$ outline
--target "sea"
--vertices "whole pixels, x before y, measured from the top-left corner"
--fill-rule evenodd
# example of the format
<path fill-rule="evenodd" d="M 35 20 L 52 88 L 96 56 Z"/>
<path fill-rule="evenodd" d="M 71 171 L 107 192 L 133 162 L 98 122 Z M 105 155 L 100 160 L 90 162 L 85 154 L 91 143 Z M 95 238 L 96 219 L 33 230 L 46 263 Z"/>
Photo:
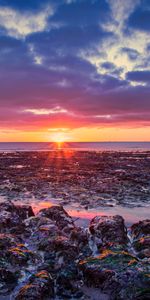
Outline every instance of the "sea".
<path fill-rule="evenodd" d="M 150 142 L 67 142 L 60 144 L 59 145 L 59 149 L 64 149 L 66 148 L 72 150 L 76 150 L 83 151 L 81 150 L 96 151 L 150 151 Z M 0 150 L 1 152 L 6 151 L 6 152 L 13 151 L 52 151 L 57 149 L 58 148 L 56 143 L 50 142 L 1 142 L 0 145 Z"/>

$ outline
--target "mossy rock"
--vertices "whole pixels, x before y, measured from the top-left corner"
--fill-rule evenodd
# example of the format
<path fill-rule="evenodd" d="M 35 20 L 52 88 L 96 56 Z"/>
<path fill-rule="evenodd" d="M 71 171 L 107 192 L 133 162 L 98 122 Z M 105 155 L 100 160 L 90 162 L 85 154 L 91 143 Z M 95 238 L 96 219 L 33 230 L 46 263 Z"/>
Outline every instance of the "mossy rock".
<path fill-rule="evenodd" d="M 139 291 L 142 287 L 146 292 L 150 284 L 149 271 L 149 264 L 145 261 L 140 261 L 134 256 L 124 251 L 113 251 L 109 249 L 103 251 L 100 256 L 95 257 L 91 257 L 85 260 L 79 262 L 79 269 L 82 271 L 84 280 L 87 285 L 102 289 L 103 291 L 111 294 L 111 299 L 116 299 L 114 300 L 121 299 L 125 300 L 128 299 L 135 299 L 136 295 L 139 295 Z"/>

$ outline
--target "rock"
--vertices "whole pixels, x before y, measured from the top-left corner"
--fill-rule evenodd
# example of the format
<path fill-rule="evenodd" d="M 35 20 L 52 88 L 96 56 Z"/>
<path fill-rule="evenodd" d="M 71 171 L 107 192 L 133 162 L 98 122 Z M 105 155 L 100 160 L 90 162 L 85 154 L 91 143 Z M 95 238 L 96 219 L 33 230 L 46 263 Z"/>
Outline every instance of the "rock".
<path fill-rule="evenodd" d="M 31 264 L 36 263 L 37 259 L 37 255 L 36 255 L 23 244 L 20 238 L 13 236 L 15 235 L 7 234 L 0 234 L 0 266 L 6 268 L 6 270 L 8 269 L 13 272 L 14 272 L 15 269 L 19 274 L 21 272 L 21 268 L 26 267 Z"/>
<path fill-rule="evenodd" d="M 15 206 L 19 216 L 21 220 L 28 219 L 26 218 L 32 217 L 34 216 L 34 212 L 33 211 L 32 206 L 28 205 L 17 205 Z"/>
<path fill-rule="evenodd" d="M 83 295 L 82 291 L 81 293 L 78 287 L 78 283 L 81 278 L 81 276 L 79 276 L 77 269 L 73 264 L 69 264 L 71 265 L 65 267 L 61 270 L 60 270 L 56 281 L 57 285 L 57 295 L 58 295 L 62 298 L 60 299 L 70 298 L 77 299 L 83 296 Z M 77 296 L 78 294 L 78 298 Z"/>
<path fill-rule="evenodd" d="M 16 266 L 17 264 L 17 268 L 19 266 L 23 266 L 27 264 L 28 261 L 31 265 L 31 262 L 33 265 L 33 260 L 34 262 L 36 256 L 34 255 L 32 251 L 27 249 L 24 244 L 19 244 L 15 247 L 10 247 L 6 253 L 6 257 L 7 255 L 8 260 L 11 264 L 12 265 Z"/>
<path fill-rule="evenodd" d="M 11 292 L 14 288 L 16 286 L 18 277 L 16 273 L 11 271 L 8 269 L 0 267 L 0 294 L 4 294 L 2 295 L 9 293 L 7 292 Z"/>
<path fill-rule="evenodd" d="M 46 239 L 48 240 L 41 240 L 41 241 L 38 248 L 40 250 L 47 252 L 55 253 L 57 255 L 58 263 L 56 261 L 56 265 L 57 265 L 60 267 L 73 260 L 78 256 L 79 252 L 79 250 L 77 246 L 73 243 L 67 237 L 63 236 L 55 236 L 57 237 Z M 59 258 L 61 258 L 60 261 L 59 263 Z"/>
<path fill-rule="evenodd" d="M 92 251 L 90 246 L 89 243 L 89 236 L 88 232 L 84 229 L 79 227 L 77 227 L 73 229 L 70 235 L 70 240 L 77 246 L 79 257 L 79 259 L 81 259 L 92 255 Z"/>
<path fill-rule="evenodd" d="M 58 228 L 62 230 L 63 229 L 64 231 L 69 233 L 74 227 L 75 227 L 72 219 L 68 214 L 63 208 L 62 206 L 52 206 L 52 207 L 44 209 L 41 210 L 38 215 L 44 217 L 46 217 L 54 221 L 55 221 L 55 223 L 58 227 Z"/>
<path fill-rule="evenodd" d="M 44 300 L 49 299 L 54 296 L 54 284 L 53 280 L 51 276 L 47 271 L 44 270 L 30 277 L 26 285 L 21 288 L 15 298 L 17 300 Z"/>
<path fill-rule="evenodd" d="M 2 233 L 6 232 L 10 233 L 10 232 L 18 234 L 22 233 L 23 229 L 22 224 L 23 220 L 30 216 L 34 215 L 31 206 L 16 206 L 11 202 L 6 202 L 4 203 L 0 203 L 0 232 Z M 20 227 L 21 225 L 21 229 Z"/>
<path fill-rule="evenodd" d="M 54 221 L 51 220 L 45 217 L 35 216 L 37 217 L 32 217 L 24 221 L 25 230 L 24 235 L 29 238 L 30 238 L 30 242 L 34 243 L 33 244 L 38 246 L 39 244 L 45 243 L 48 239 L 52 238 L 61 233 Z"/>
<path fill-rule="evenodd" d="M 27 228 L 31 231 L 32 231 L 39 229 L 42 225 L 43 227 L 50 226 L 52 227 L 52 231 L 53 230 L 53 226 L 56 226 L 54 221 L 53 221 L 46 217 L 40 216 L 36 215 L 38 216 L 31 217 L 25 220 L 24 223 L 26 227 Z"/>
<path fill-rule="evenodd" d="M 133 242 L 133 246 L 136 251 L 138 252 L 138 256 L 141 258 L 146 258 L 144 257 L 150 258 L 150 236 L 144 236 L 146 237 L 141 237 L 141 238 Z"/>
<path fill-rule="evenodd" d="M 128 240 L 127 237 L 127 231 L 124 223 L 124 219 L 121 216 L 117 215 L 115 216 L 106 216 L 96 217 L 92 219 L 90 223 L 89 230 L 91 234 L 99 239 L 101 239 L 103 246 L 110 246 L 111 244 L 115 246 L 119 245 L 124 246 L 126 246 Z"/>
<path fill-rule="evenodd" d="M 132 225 L 131 227 L 131 231 L 133 238 L 138 239 L 138 238 L 143 237 L 149 235 L 150 235 L 150 220 L 148 219 L 140 221 L 139 222 Z"/>
<path fill-rule="evenodd" d="M 16 243 L 21 243 L 21 239 L 20 239 L 14 235 L 10 234 L 0 234 L 0 251 L 4 251 L 3 252 L 7 250 L 11 247 L 14 247 L 18 244 Z"/>
<path fill-rule="evenodd" d="M 82 289 L 82 283 L 90 288 L 99 289 L 100 293 L 106 293 L 110 300 L 141 300 L 148 299 L 149 295 L 149 267 L 148 263 L 149 251 L 149 221 L 146 220 L 133 225 L 131 231 L 133 238 L 133 245 L 138 254 L 138 258 L 126 251 L 128 240 L 123 218 L 120 216 L 107 217 L 107 216 L 93 218 L 88 230 L 75 226 L 73 220 L 61 206 L 53 206 L 47 209 L 43 209 L 35 217 L 30 206 L 16 206 L 10 202 L 0 204 L 0 293 L 3 295 L 11 293 L 12 299 L 20 300 L 67 299 L 89 299 Z M 18 284 L 22 287 L 18 291 Z"/>
<path fill-rule="evenodd" d="M 62 256 L 65 262 L 71 261 L 76 259 L 75 258 L 78 256 L 79 252 L 79 250 L 77 246 L 74 244 L 67 238 L 63 236 L 59 236 L 55 238 L 54 243 L 54 251 L 60 254 L 58 255 L 61 256 Z"/>
<path fill-rule="evenodd" d="M 79 227 L 75 227 L 72 231 L 70 236 L 71 240 L 75 242 L 79 247 L 80 248 L 81 248 L 88 244 L 88 237 L 89 239 L 87 232 L 83 229 Z"/>
<path fill-rule="evenodd" d="M 110 282 L 110 279 L 114 277 L 115 279 L 115 270 L 111 270 L 114 269 L 109 267 L 108 269 L 108 262 L 105 268 L 103 268 L 103 263 L 106 258 L 110 258 L 110 256 L 112 261 L 112 256 L 113 252 L 111 250 L 107 250 L 104 252 L 100 255 L 101 256 L 88 258 L 82 261 L 80 261 L 79 266 L 83 273 L 83 276 L 87 285 L 101 288 L 104 288 L 104 283 L 105 285 L 107 280 L 108 281 Z"/>
<path fill-rule="evenodd" d="M 137 295 L 140 295 L 140 291 L 143 291 L 143 295 L 147 295 L 149 287 L 150 281 L 148 274 L 148 264 L 139 262 L 137 258 L 124 251 L 118 251 L 104 250 L 102 254 L 97 257 L 92 257 L 80 262 L 79 265 L 80 270 L 82 270 L 85 282 L 89 287 L 92 286 L 99 288 L 104 292 L 111 295 L 111 299 L 115 300 L 120 299 L 126 300 L 127 299 L 131 300 L 136 299 Z"/>
<path fill-rule="evenodd" d="M 150 220 L 144 220 L 132 225 L 131 229 L 131 233 L 133 238 L 133 245 L 134 249 L 138 252 L 138 256 L 141 258 L 150 258 Z"/>

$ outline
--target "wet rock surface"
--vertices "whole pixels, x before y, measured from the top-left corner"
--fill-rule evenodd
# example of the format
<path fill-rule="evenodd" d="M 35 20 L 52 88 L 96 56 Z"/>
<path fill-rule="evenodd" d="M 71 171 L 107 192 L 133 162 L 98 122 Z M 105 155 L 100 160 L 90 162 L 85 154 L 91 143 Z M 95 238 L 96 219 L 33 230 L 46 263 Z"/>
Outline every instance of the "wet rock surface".
<path fill-rule="evenodd" d="M 80 299 L 105 299 L 109 300 L 122 299 L 122 300 L 149 299 L 150 295 L 149 286 L 149 259 L 147 255 L 139 255 L 140 251 L 148 250 L 146 244 L 139 252 L 135 246 L 135 243 L 138 239 L 145 238 L 149 235 L 149 228 L 150 220 L 144 220 L 134 225 L 127 231 L 122 217 L 117 215 L 112 217 L 106 216 L 92 219 L 88 229 L 76 226 L 71 218 L 62 206 L 52 206 L 51 208 L 43 209 L 36 215 L 34 215 L 31 207 L 20 206 L 18 215 L 17 212 L 19 208 L 10 202 L 6 202 L 1 205 L 1 214 L 3 217 L 1 224 L 0 245 L 0 299 L 5 296 L 12 300 L 21 300 Z M 5 216 L 8 221 L 6 212 L 11 213 L 11 220 L 13 228 L 13 234 L 11 226 L 6 227 Z M 23 228 L 20 234 L 17 228 Z M 130 234 L 130 238 L 126 236 Z"/>
<path fill-rule="evenodd" d="M 116 215 L 117 216 L 107 216 L 95 217 L 95 218 L 91 220 L 89 228 L 90 232 L 93 236 L 98 238 L 99 244 L 100 245 L 104 246 L 105 245 L 107 246 L 110 245 L 114 246 L 113 245 L 117 247 L 118 245 L 122 246 L 125 245 L 126 247 L 128 239 L 127 238 L 127 230 L 124 223 L 124 219 L 120 216 Z"/>
<path fill-rule="evenodd" d="M 97 288 L 101 288 L 103 292 L 109 293 L 111 299 L 148 299 L 150 296 L 150 290 L 149 288 L 150 284 L 149 273 L 149 269 L 148 264 L 144 261 L 139 261 L 138 259 L 127 252 L 123 251 L 112 251 L 107 249 L 102 252 L 98 257 L 92 257 L 80 262 L 79 266 L 83 272 L 83 274 L 85 281 L 88 286 L 93 286 Z"/>
<path fill-rule="evenodd" d="M 56 224 L 60 230 L 64 230 L 69 231 L 73 229 L 75 227 L 72 219 L 68 214 L 63 208 L 62 206 L 53 206 L 47 209 L 42 209 L 39 213 L 38 215 L 44 217 L 46 217 L 51 220 L 55 222 L 53 223 Z"/>
<path fill-rule="evenodd" d="M 11 202 L 4 202 L 0 203 L 0 231 L 1 233 L 8 232 L 10 232 L 9 233 L 14 231 L 16 235 L 17 231 L 18 233 L 22 232 L 23 220 L 31 216 L 34 216 L 34 214 L 31 206 L 24 206 L 24 204 L 21 208 L 18 204 L 18 206 L 16 206 Z"/>
<path fill-rule="evenodd" d="M 40 272 L 35 274 L 31 276 L 26 285 L 21 288 L 15 298 L 17 300 L 25 300 L 27 299 L 34 300 L 52 299 L 54 296 L 54 283 L 50 274 L 46 271 L 42 271 Z"/>
<path fill-rule="evenodd" d="M 57 200 L 61 205 L 65 206 L 69 204 L 78 205 L 78 208 L 87 209 L 105 207 L 113 207 L 117 205 L 128 207 L 137 207 L 150 205 L 150 154 L 148 151 L 143 153 L 137 152 L 113 152 L 79 151 L 75 152 L 69 151 L 63 151 L 42 152 L 26 152 L 0 153 L 0 195 L 8 199 L 25 201 L 33 199 L 48 199 L 53 198 Z"/>
<path fill-rule="evenodd" d="M 145 221 L 141 221 L 133 225 L 132 224 L 131 230 L 133 241 L 133 246 L 139 257 L 143 258 L 145 257 L 150 258 L 150 220 L 143 220 Z"/>

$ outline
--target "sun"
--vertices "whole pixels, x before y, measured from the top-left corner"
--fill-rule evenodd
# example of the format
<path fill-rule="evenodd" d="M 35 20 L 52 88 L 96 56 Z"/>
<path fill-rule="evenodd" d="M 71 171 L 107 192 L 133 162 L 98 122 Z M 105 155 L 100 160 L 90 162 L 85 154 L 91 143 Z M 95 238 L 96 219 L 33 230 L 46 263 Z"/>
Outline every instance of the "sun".
<path fill-rule="evenodd" d="M 66 142 L 68 142 L 66 141 L 70 138 L 64 133 L 62 132 L 58 132 L 51 135 L 51 137 L 52 142 L 53 142 L 57 144 L 57 148 L 60 149 L 61 149 L 63 144 Z"/>
<path fill-rule="evenodd" d="M 60 143 L 62 143 L 66 141 L 67 139 L 67 137 L 61 132 L 60 132 L 53 134 L 51 137 L 53 142 Z"/>

